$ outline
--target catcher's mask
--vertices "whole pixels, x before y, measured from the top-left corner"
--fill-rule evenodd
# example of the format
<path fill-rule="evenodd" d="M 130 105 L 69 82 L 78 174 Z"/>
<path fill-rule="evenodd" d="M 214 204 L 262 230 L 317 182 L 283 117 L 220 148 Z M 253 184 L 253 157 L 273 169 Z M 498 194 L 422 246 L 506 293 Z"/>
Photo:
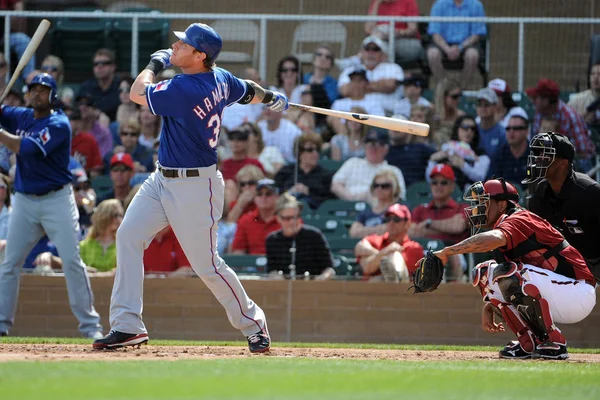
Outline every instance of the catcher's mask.
<path fill-rule="evenodd" d="M 471 226 L 472 235 L 477 233 L 488 224 L 488 213 L 490 200 L 501 200 L 519 202 L 519 195 L 517 189 L 511 184 L 506 182 L 503 178 L 487 180 L 484 184 L 480 181 L 473 184 L 466 190 L 463 197 L 465 201 L 469 202 L 470 206 L 464 209 Z"/>
<path fill-rule="evenodd" d="M 530 154 L 528 157 L 528 161 L 526 173 L 526 178 L 521 182 L 524 184 L 528 184 L 535 183 L 545 178 L 548 169 L 554 160 L 556 155 L 556 149 L 554 146 L 552 138 L 553 132 L 546 132 L 535 135 L 530 142 Z"/>

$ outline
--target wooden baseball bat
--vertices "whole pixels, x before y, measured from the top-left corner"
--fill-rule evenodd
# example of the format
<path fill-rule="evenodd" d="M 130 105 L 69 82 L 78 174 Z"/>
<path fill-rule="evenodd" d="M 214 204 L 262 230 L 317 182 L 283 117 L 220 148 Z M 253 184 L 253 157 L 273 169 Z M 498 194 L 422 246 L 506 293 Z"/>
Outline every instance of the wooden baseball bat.
<path fill-rule="evenodd" d="M 19 61 L 17 66 L 2 94 L 0 97 L 0 103 L 2 103 L 20 75 L 22 71 L 35 53 L 50 26 L 50 21 L 43 19 L 40 23 Z M 9 52 L 5 53 L 9 55 Z"/>
<path fill-rule="evenodd" d="M 377 127 L 424 137 L 428 136 L 431 127 L 427 124 L 403 120 L 394 119 L 394 118 L 365 114 L 345 112 L 298 104 L 294 103 L 290 103 L 290 107 L 302 110 L 330 116 L 337 117 L 367 125 Z"/>

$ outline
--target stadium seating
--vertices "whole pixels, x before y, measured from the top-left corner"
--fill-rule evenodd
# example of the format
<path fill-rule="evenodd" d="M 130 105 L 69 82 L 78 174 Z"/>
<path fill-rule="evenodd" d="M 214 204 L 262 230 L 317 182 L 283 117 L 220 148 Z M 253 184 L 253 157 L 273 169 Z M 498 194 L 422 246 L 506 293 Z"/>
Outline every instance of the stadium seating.
<path fill-rule="evenodd" d="M 312 226 L 318 228 L 325 236 L 330 237 L 334 236 L 339 237 L 348 237 L 348 229 L 344 226 L 343 222 L 333 217 L 324 216 L 317 214 L 316 218 L 311 219 L 307 223 Z"/>
<path fill-rule="evenodd" d="M 112 189 L 113 185 L 112 181 L 109 176 L 105 175 L 101 175 L 94 178 L 91 182 L 91 187 L 95 190 L 97 197 L 101 197 Z"/>
<path fill-rule="evenodd" d="M 321 167 L 330 171 L 333 173 L 337 172 L 337 170 L 341 167 L 344 162 L 345 161 L 339 161 L 328 159 L 322 159 L 324 158 L 320 159 L 319 164 Z"/>
<path fill-rule="evenodd" d="M 243 255 L 223 254 L 221 256 L 230 268 L 231 267 L 236 273 L 249 274 L 267 274 L 267 259 L 265 256 L 249 255 Z"/>
<path fill-rule="evenodd" d="M 334 199 L 330 199 L 322 203 L 317 210 L 317 213 L 323 218 L 336 218 L 341 221 L 344 225 L 349 226 L 355 221 L 357 215 L 364 210 L 370 209 L 370 205 L 367 203 L 362 201 L 358 202 Z"/>
<path fill-rule="evenodd" d="M 442 240 L 429 238 L 410 238 L 413 240 L 419 243 L 423 248 L 425 253 L 430 249 L 433 251 L 437 251 L 442 249 L 446 246 Z"/>
<path fill-rule="evenodd" d="M 356 264 L 355 259 L 347 257 L 343 255 L 337 254 L 333 254 L 334 262 L 334 268 L 337 277 L 347 279 L 351 277 L 358 277 L 362 275 L 360 267 Z"/>
<path fill-rule="evenodd" d="M 315 45 L 322 43 L 339 44 L 339 51 L 336 50 L 337 57 L 341 59 L 345 57 L 347 34 L 346 28 L 342 23 L 334 21 L 304 21 L 297 26 L 294 32 L 291 53 L 297 57 L 301 63 L 310 63 L 314 54 Z"/>
<path fill-rule="evenodd" d="M 331 237 L 327 238 L 332 253 L 344 255 L 350 257 L 354 257 L 354 248 L 361 239 L 359 238 L 332 237 Z"/>
<path fill-rule="evenodd" d="M 218 32 L 224 42 L 243 42 L 248 51 L 222 51 L 219 56 L 219 62 L 226 63 L 251 64 L 254 68 L 258 68 L 259 54 L 259 27 L 254 21 L 248 20 L 217 20 L 210 25 Z"/>

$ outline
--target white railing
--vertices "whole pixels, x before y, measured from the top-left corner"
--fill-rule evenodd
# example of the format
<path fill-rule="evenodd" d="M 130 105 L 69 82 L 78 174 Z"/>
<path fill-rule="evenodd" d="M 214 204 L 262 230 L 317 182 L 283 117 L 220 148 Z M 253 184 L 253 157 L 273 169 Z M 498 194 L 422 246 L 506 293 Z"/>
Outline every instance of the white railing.
<path fill-rule="evenodd" d="M 324 21 L 353 22 L 382 21 L 388 21 L 391 33 L 396 22 L 482 22 L 488 24 L 514 24 L 518 26 L 518 45 L 517 49 L 518 61 L 518 91 L 522 92 L 524 88 L 525 32 L 525 24 L 570 24 L 587 25 L 600 24 L 600 18 L 538 18 L 496 17 L 474 18 L 440 17 L 385 17 L 381 16 L 305 15 L 255 14 L 220 14 L 196 13 L 192 14 L 170 13 L 122 13 L 100 12 L 72 12 L 0 11 L 0 17 L 5 17 L 5 48 L 9 48 L 10 16 L 21 17 L 54 19 L 55 18 L 83 18 L 132 19 L 132 54 L 130 71 L 133 77 L 139 73 L 138 56 L 138 24 L 140 18 L 157 18 L 169 20 L 195 20 L 200 21 L 224 19 L 241 19 L 258 21 L 260 26 L 259 61 L 259 72 L 262 77 L 266 76 L 267 70 L 267 21 L 307 21 L 311 20 Z M 390 49 L 394 49 L 394 35 L 390 34 Z M 388 52 L 393 62 L 394 51 Z M 8 63 L 10 57 L 6 57 Z"/>

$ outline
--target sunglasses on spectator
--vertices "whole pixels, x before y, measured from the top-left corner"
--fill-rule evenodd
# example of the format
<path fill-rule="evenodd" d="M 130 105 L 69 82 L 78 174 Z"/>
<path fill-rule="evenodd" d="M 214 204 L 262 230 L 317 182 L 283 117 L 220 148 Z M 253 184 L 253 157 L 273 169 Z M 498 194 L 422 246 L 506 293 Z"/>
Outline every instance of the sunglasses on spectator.
<path fill-rule="evenodd" d="M 93 64 L 94 67 L 99 66 L 103 66 L 112 65 L 114 61 L 108 60 L 99 61 L 101 60 L 97 61 L 94 61 Z"/>
<path fill-rule="evenodd" d="M 381 50 L 382 49 L 377 46 L 366 46 L 364 47 L 365 51 L 370 52 L 380 52 Z"/>
<path fill-rule="evenodd" d="M 139 135 L 139 133 L 130 131 L 122 131 L 121 133 L 120 131 L 120 136 L 131 137 L 138 137 Z"/>
<path fill-rule="evenodd" d="M 257 197 L 269 197 L 274 196 L 275 193 L 272 191 L 264 191 L 256 194 Z"/>
<path fill-rule="evenodd" d="M 518 126 L 508 126 L 504 129 L 507 131 L 514 131 L 527 130 L 528 128 L 528 126 L 526 125 L 520 125 Z"/>
<path fill-rule="evenodd" d="M 287 72 L 293 72 L 297 73 L 298 72 L 298 68 L 282 68 L 281 67 L 280 72 L 284 73 Z"/>
<path fill-rule="evenodd" d="M 239 186 L 242 188 L 248 186 L 252 186 L 257 185 L 257 181 L 255 180 L 251 180 L 247 181 L 241 181 L 239 182 Z"/>
<path fill-rule="evenodd" d="M 449 185 L 450 181 L 446 180 L 432 180 L 431 183 L 432 186 L 435 186 L 440 185 L 445 186 Z"/>
<path fill-rule="evenodd" d="M 131 171 L 131 169 L 124 165 L 116 165 L 111 168 L 111 172 L 122 172 Z"/>
<path fill-rule="evenodd" d="M 333 59 L 333 56 L 331 54 L 324 52 L 316 52 L 313 54 L 317 57 L 324 57 L 331 60 Z"/>
<path fill-rule="evenodd" d="M 453 94 L 448 94 L 448 97 L 450 97 L 455 100 L 456 100 L 462 97 L 462 93 L 457 93 Z"/>
<path fill-rule="evenodd" d="M 299 218 L 299 215 L 287 216 L 279 215 L 279 218 L 284 221 L 291 221 Z"/>
<path fill-rule="evenodd" d="M 392 185 L 391 183 L 375 183 L 371 186 L 373 190 L 374 190 L 378 188 L 384 189 L 389 189 L 393 186 Z"/>
<path fill-rule="evenodd" d="M 475 131 L 476 129 L 476 125 L 462 124 L 460 126 L 461 129 Z"/>
<path fill-rule="evenodd" d="M 58 71 L 58 67 L 53 65 L 46 65 L 41 67 L 41 70 L 47 72 L 56 72 Z"/>
<path fill-rule="evenodd" d="M 318 149 L 315 147 L 302 147 L 304 148 L 300 148 L 301 152 L 307 152 L 309 153 L 318 152 Z"/>
<path fill-rule="evenodd" d="M 397 216 L 386 216 L 383 221 L 384 221 L 384 223 L 392 222 L 397 223 L 401 222 L 405 222 L 408 220 L 405 218 L 401 218 Z"/>

